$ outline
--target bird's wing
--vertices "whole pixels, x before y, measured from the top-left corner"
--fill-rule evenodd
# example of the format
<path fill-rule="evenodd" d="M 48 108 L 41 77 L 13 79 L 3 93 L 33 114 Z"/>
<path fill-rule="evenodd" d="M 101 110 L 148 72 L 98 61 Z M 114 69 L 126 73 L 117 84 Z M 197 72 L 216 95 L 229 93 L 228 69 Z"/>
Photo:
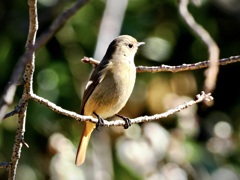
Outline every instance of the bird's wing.
<path fill-rule="evenodd" d="M 98 66 L 94 69 L 86 86 L 83 96 L 81 105 L 81 109 L 80 114 L 84 115 L 84 107 L 88 99 L 95 89 L 99 83 L 103 80 L 105 73 L 102 72 L 109 62 L 109 61 L 102 60 Z"/>

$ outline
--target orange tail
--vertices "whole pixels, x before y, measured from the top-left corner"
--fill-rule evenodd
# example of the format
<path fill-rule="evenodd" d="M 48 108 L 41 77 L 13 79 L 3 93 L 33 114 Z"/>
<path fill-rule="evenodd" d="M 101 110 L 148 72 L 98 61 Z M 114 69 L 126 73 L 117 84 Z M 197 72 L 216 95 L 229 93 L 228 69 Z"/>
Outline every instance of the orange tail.
<path fill-rule="evenodd" d="M 90 122 L 86 122 L 84 127 L 83 131 L 78 147 L 75 163 L 78 167 L 79 166 L 85 161 L 86 152 L 87 148 L 91 135 L 91 134 L 95 128 L 96 126 L 96 124 Z"/>

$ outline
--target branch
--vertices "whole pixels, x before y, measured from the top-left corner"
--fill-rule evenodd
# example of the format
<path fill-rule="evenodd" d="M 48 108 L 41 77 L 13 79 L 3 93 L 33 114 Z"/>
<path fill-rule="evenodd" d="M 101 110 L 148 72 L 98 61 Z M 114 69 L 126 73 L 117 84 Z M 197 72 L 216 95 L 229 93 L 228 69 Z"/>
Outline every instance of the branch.
<path fill-rule="evenodd" d="M 30 99 L 31 99 L 43 105 L 44 105 L 49 108 L 53 111 L 59 114 L 64 115 L 68 117 L 70 117 L 77 120 L 78 121 L 90 121 L 94 123 L 96 123 L 99 121 L 91 116 L 86 116 L 80 115 L 74 112 L 66 110 L 59 106 L 58 106 L 50 101 L 37 95 L 33 93 L 31 94 L 30 95 Z"/>
<path fill-rule="evenodd" d="M 88 0 L 77 0 L 77 2 L 71 6 L 68 10 L 59 15 L 46 32 L 45 32 L 37 39 L 35 44 L 28 48 L 25 53 L 21 56 L 16 65 L 14 69 L 10 78 L 9 83 L 5 88 L 2 96 L 0 100 L 0 123 L 6 113 L 7 108 L 12 104 L 14 95 L 15 95 L 17 85 L 18 85 L 23 73 L 25 67 L 27 63 L 31 62 L 31 55 L 37 50 L 49 41 L 60 28 L 66 23 L 68 19 L 76 13 Z M 31 37 L 28 37 L 28 41 L 27 41 L 26 45 L 31 42 L 33 43 L 36 41 L 29 41 Z"/>
<path fill-rule="evenodd" d="M 9 163 L 7 162 L 0 162 L 0 168 L 3 168 L 8 169 L 9 167 Z"/>
<path fill-rule="evenodd" d="M 150 116 L 144 116 L 132 119 L 130 119 L 131 123 L 131 124 L 135 124 L 150 121 L 157 120 L 168 117 L 168 116 L 187 108 L 193 105 L 201 102 L 205 100 L 207 101 L 211 101 L 214 99 L 213 98 L 210 93 L 208 94 L 202 91 L 201 94 L 200 94 L 196 96 L 196 100 L 192 100 L 176 107 L 177 108 L 171 109 L 161 114 L 157 114 Z M 32 99 L 37 102 L 46 106 L 55 112 L 59 114 L 64 115 L 68 117 L 70 117 L 78 121 L 89 121 L 94 123 L 98 123 L 98 119 L 94 118 L 91 116 L 86 116 L 80 115 L 74 112 L 66 110 L 47 100 L 34 94 L 31 94 L 31 99 Z M 104 122 L 103 126 L 109 127 L 110 126 L 124 126 L 126 122 L 123 120 L 118 120 L 110 121 L 104 120 Z"/>
<path fill-rule="evenodd" d="M 206 61 L 204 61 L 192 64 L 184 64 L 176 66 L 163 65 L 159 66 L 137 66 L 136 69 L 138 73 L 147 72 L 155 73 L 158 72 L 179 72 L 183 71 L 200 69 L 204 68 L 209 67 L 210 61 L 208 60 Z M 238 56 L 232 56 L 228 58 L 225 58 L 218 60 L 218 65 L 225 65 L 233 63 L 238 62 L 240 61 L 240 55 L 236 55 Z M 100 62 L 90 57 L 85 57 L 80 60 L 84 63 L 89 63 L 95 65 L 93 66 L 97 66 L 99 63 Z"/>
<path fill-rule="evenodd" d="M 58 16 L 57 18 L 52 24 L 47 31 L 42 34 L 37 40 L 35 45 L 33 46 L 33 50 L 35 51 L 41 47 L 49 41 L 64 25 L 79 9 L 85 5 L 89 0 L 76 0 L 78 1 L 74 4 L 67 10 Z"/>
<path fill-rule="evenodd" d="M 213 98 L 210 93 L 206 94 L 203 90 L 201 93 L 201 94 L 196 95 L 196 100 L 192 100 L 184 103 L 180 105 L 173 109 L 171 109 L 163 113 L 154 115 L 152 116 L 146 116 L 140 117 L 133 119 L 131 119 L 131 123 L 136 124 L 134 123 L 139 123 L 146 122 L 168 117 L 168 116 L 176 113 L 193 105 L 199 103 L 203 101 L 212 101 L 213 99 Z"/>
<path fill-rule="evenodd" d="M 186 23 L 206 45 L 208 49 L 209 54 L 209 58 L 210 62 L 209 63 L 209 67 L 206 72 L 205 86 L 205 90 L 208 92 L 212 92 L 215 88 L 217 76 L 219 69 L 218 65 L 219 53 L 219 49 L 217 45 L 206 30 L 200 25 L 196 22 L 194 18 L 190 13 L 188 10 L 187 5 L 188 7 L 189 0 L 180 0 L 179 6 L 179 10 L 181 15 L 183 19 Z"/>
<path fill-rule="evenodd" d="M 22 146 L 25 145 L 28 147 L 25 142 L 24 139 L 25 129 L 26 117 L 28 102 L 28 94 L 32 92 L 32 85 L 33 75 L 35 67 L 35 52 L 33 51 L 30 58 L 30 62 L 26 64 L 26 66 L 23 78 L 25 83 L 23 92 L 22 97 L 18 104 L 18 106 L 20 109 L 18 119 L 17 130 L 15 138 L 15 141 L 11 158 L 10 165 L 8 168 L 9 172 L 8 177 L 8 179 L 15 179 L 16 175 L 16 172 L 19 159 L 20 159 Z M 37 6 L 37 0 L 28 0 L 29 10 L 29 29 L 28 36 L 26 44 L 26 49 L 29 49 L 34 45 L 36 37 L 38 27 Z"/>
<path fill-rule="evenodd" d="M 38 27 L 37 12 L 37 0 L 28 0 L 29 8 L 29 31 L 27 40 L 26 45 L 26 50 L 25 54 L 21 57 L 16 66 L 13 72 L 10 80 L 11 84 L 5 88 L 3 97 L 0 101 L 0 119 L 2 120 L 3 115 L 5 112 L 8 106 L 12 103 L 13 99 L 16 89 L 17 84 L 25 67 L 25 71 L 23 77 L 25 83 L 23 92 L 21 100 L 19 102 L 17 107 L 20 108 L 19 113 L 18 120 L 18 124 L 13 151 L 10 164 L 8 167 L 9 172 L 8 177 L 10 179 L 15 179 L 17 166 L 21 153 L 22 145 L 29 146 L 25 143 L 24 138 L 26 117 L 28 102 L 30 96 L 33 92 L 32 85 L 33 76 L 35 68 L 35 51 L 46 43 L 65 23 L 78 9 L 84 5 L 87 0 L 80 0 L 76 2 L 73 6 L 59 16 L 53 23 L 50 27 L 48 31 L 41 35 L 37 42 L 35 44 L 36 35 Z M 16 110 L 4 116 L 7 117 L 15 114 Z"/>
<path fill-rule="evenodd" d="M 16 106 L 13 111 L 10 112 L 5 115 L 3 119 L 5 119 L 9 117 L 16 115 L 14 114 L 19 114 L 21 109 L 20 108 L 19 106 Z"/>

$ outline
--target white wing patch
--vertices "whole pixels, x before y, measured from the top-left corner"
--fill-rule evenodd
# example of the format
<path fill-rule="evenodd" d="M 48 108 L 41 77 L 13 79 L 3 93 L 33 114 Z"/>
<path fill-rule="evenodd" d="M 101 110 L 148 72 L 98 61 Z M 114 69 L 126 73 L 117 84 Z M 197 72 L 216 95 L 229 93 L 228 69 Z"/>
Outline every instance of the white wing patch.
<path fill-rule="evenodd" d="M 104 78 L 105 78 L 106 74 L 104 71 L 99 81 L 100 84 Z"/>
<path fill-rule="evenodd" d="M 88 81 L 86 86 L 85 89 L 85 90 L 94 82 L 92 81 Z"/>

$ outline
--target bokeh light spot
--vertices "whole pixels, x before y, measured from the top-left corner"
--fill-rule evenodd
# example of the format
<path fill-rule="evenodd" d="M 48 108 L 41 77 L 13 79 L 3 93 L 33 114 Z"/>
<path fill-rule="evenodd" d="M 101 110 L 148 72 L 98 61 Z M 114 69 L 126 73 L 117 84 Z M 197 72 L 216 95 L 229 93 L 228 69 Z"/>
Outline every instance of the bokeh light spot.
<path fill-rule="evenodd" d="M 229 123 L 228 123 L 224 121 L 221 121 L 217 123 L 216 124 L 214 127 L 214 131 L 215 135 L 219 137 L 220 138 L 226 139 L 230 137 L 232 133 L 232 129 Z"/>
<path fill-rule="evenodd" d="M 166 60 L 169 56 L 172 49 L 170 44 L 167 40 L 157 37 L 150 37 L 145 40 L 145 43 L 147 44 L 144 45 L 142 49 L 143 49 L 143 55 L 147 58 L 156 61 L 161 61 L 159 62 Z"/>
<path fill-rule="evenodd" d="M 43 70 L 38 74 L 37 79 L 38 84 L 41 89 L 48 91 L 52 90 L 56 88 L 59 81 L 59 78 L 57 74 L 54 70 L 50 69 L 45 69 Z"/>

